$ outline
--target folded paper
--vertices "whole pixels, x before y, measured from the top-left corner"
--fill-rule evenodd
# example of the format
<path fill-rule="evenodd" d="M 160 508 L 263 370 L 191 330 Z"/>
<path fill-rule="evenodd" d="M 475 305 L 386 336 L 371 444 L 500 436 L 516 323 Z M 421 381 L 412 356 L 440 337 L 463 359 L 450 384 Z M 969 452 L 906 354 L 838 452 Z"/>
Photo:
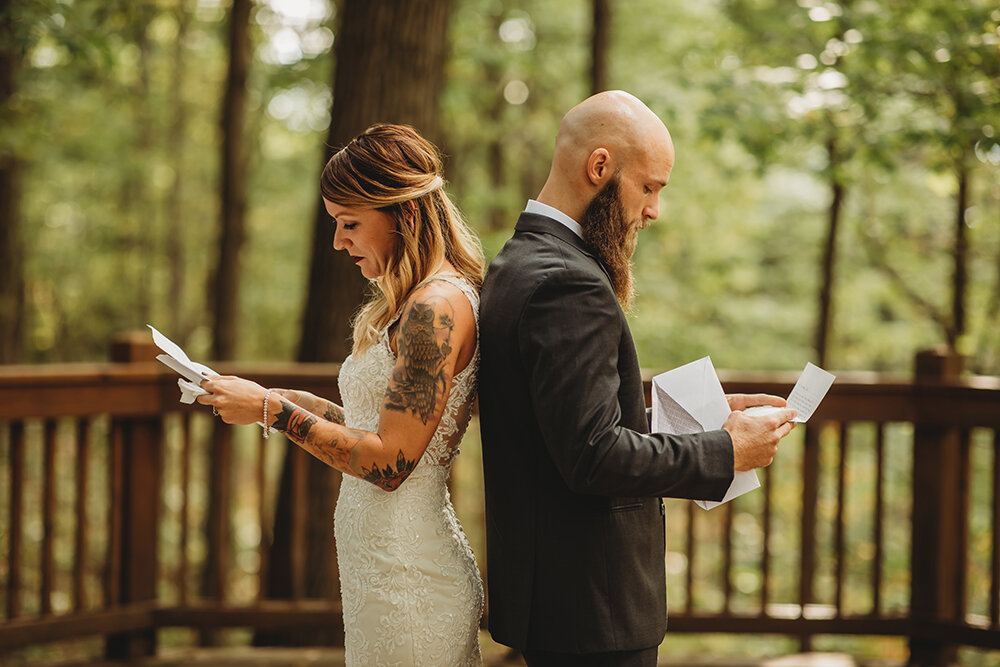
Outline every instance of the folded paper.
<path fill-rule="evenodd" d="M 157 356 L 156 359 L 182 376 L 178 381 L 178 385 L 181 391 L 180 403 L 189 404 L 194 402 L 197 396 L 210 393 L 200 387 L 200 382 L 210 375 L 219 375 L 215 371 L 204 365 L 190 360 L 188 356 L 179 346 L 150 325 L 146 325 L 151 329 L 154 342 L 164 353 Z"/>
<path fill-rule="evenodd" d="M 728 402 L 710 358 L 705 357 L 654 377 L 652 383 L 652 431 L 673 434 L 691 434 L 720 429 L 731 413 Z M 793 421 L 803 423 L 811 417 L 835 380 L 836 376 L 808 362 L 787 399 L 787 406 L 798 411 Z M 761 486 L 755 471 L 739 471 L 734 474 L 733 482 L 721 501 L 694 501 L 704 509 L 711 509 Z M 756 406 L 745 409 L 745 414 L 753 416 L 764 415 L 783 408 L 772 406 Z"/>

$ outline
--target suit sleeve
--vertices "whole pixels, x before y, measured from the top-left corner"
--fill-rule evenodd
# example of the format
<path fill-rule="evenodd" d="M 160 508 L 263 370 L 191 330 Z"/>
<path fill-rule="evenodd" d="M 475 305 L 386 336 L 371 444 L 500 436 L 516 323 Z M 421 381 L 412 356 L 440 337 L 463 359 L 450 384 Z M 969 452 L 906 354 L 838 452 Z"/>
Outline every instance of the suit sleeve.
<path fill-rule="evenodd" d="M 518 345 L 529 381 L 532 404 L 546 448 L 567 486 L 576 493 L 616 496 L 662 496 L 720 501 L 733 479 L 733 453 L 730 435 L 722 430 L 693 435 L 643 434 L 622 426 L 618 395 L 620 382 L 618 358 L 623 323 L 617 302 L 607 284 L 600 277 L 565 270 L 540 282 L 525 305 L 518 326 Z"/>

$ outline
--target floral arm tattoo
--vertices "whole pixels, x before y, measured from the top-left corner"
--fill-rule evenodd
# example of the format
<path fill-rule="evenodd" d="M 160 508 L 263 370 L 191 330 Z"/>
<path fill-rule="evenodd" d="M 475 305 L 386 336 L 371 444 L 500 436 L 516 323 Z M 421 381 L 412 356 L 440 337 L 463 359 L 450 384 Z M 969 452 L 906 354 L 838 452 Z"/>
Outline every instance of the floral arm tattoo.
<path fill-rule="evenodd" d="M 397 455 L 395 470 L 390 464 L 381 469 L 373 459 L 370 468 L 358 463 L 358 445 L 369 436 L 375 435 L 365 431 L 348 428 L 330 418 L 325 421 L 336 424 L 332 431 L 318 428 L 321 422 L 317 416 L 282 397 L 280 401 L 281 409 L 276 415 L 272 428 L 283 432 L 288 438 L 331 467 L 374 484 L 387 491 L 393 491 L 406 479 L 415 467 L 418 459 L 408 460 L 400 449 Z"/>

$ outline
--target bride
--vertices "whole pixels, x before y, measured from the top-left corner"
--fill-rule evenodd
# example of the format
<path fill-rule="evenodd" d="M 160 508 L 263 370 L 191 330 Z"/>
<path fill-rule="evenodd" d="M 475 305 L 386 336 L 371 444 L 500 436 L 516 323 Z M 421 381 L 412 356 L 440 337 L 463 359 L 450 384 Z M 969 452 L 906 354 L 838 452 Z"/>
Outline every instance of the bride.
<path fill-rule="evenodd" d="M 201 384 L 210 394 L 198 397 L 228 423 L 264 423 L 266 433 L 276 429 L 320 460 L 344 473 L 335 513 L 335 531 L 344 614 L 347 665 L 481 665 L 478 630 L 483 607 L 483 588 L 474 556 L 455 515 L 446 483 L 475 399 L 478 364 L 478 295 L 484 263 L 481 247 L 444 191 L 440 159 L 434 147 L 410 127 L 376 124 L 331 157 L 322 174 L 322 198 L 336 228 L 333 248 L 347 251 L 363 274 L 379 288 L 355 318 L 353 352 L 342 365 L 339 380 L 343 407 L 305 392 L 271 388 L 231 376 L 210 378 Z"/>

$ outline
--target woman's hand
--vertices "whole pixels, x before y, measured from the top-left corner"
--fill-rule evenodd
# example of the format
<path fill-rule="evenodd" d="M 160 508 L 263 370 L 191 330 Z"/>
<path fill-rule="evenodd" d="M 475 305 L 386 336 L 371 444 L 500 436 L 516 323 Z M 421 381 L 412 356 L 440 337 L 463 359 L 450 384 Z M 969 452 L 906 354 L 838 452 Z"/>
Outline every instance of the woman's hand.
<path fill-rule="evenodd" d="M 200 387 L 211 393 L 197 397 L 199 403 L 212 406 L 215 412 L 226 424 L 250 424 L 263 420 L 263 405 L 266 389 L 257 383 L 234 376 L 211 376 L 207 379 L 202 381 Z"/>

